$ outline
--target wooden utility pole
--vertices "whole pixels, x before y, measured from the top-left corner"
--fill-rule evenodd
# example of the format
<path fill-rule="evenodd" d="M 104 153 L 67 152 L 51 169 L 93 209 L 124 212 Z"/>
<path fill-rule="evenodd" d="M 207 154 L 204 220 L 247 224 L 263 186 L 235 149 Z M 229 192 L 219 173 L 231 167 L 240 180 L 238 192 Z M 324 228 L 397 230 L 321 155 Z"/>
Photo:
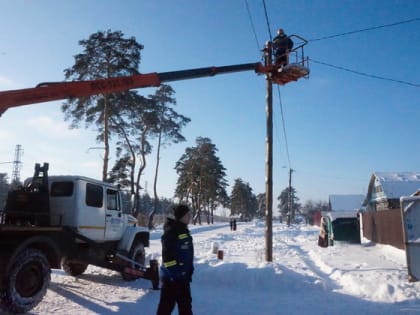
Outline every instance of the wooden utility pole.
<path fill-rule="evenodd" d="M 289 178 L 288 197 L 288 204 L 287 221 L 287 225 L 290 226 L 291 222 L 294 222 L 294 216 L 293 203 L 292 188 L 291 184 L 291 180 L 293 169 L 290 168 L 289 171 Z"/>
<path fill-rule="evenodd" d="M 292 177 L 293 169 L 290 169 L 290 175 L 289 173 L 290 179 L 289 178 L 290 191 L 290 195 L 291 193 L 290 200 L 290 210 L 292 213 L 292 222 L 295 222 L 295 210 L 294 199 L 292 195 Z"/>
<path fill-rule="evenodd" d="M 273 155 L 273 121 L 272 98 L 272 81 L 271 74 L 267 72 L 266 77 L 267 84 L 266 107 L 266 156 L 266 177 L 265 181 L 266 197 L 266 236 L 265 234 L 266 242 L 266 262 L 272 262 L 272 240 L 273 236 L 272 225 L 272 215 L 273 193 Z M 267 42 L 264 50 L 265 54 L 265 66 L 272 66 L 272 49 L 271 42 Z"/>

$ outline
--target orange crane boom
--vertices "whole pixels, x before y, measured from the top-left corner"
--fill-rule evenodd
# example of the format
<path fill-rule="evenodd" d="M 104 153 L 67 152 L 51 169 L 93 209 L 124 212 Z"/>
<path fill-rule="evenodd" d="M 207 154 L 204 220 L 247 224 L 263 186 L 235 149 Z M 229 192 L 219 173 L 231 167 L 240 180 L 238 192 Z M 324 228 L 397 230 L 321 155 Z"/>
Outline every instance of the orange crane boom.
<path fill-rule="evenodd" d="M 249 63 L 218 67 L 209 67 L 159 73 L 152 73 L 118 77 L 88 81 L 52 82 L 38 84 L 37 87 L 31 88 L 4 91 L 0 92 L 0 115 L 5 112 L 8 108 L 69 98 L 86 97 L 99 94 L 106 94 L 126 91 L 132 89 L 151 87 L 157 87 L 166 82 L 190 79 L 213 76 L 219 74 L 236 72 L 253 70 L 259 74 L 270 74 L 273 82 L 282 85 L 308 75 L 309 69 L 300 64 L 290 64 L 280 69 L 277 65 L 264 66 L 260 63 Z"/>

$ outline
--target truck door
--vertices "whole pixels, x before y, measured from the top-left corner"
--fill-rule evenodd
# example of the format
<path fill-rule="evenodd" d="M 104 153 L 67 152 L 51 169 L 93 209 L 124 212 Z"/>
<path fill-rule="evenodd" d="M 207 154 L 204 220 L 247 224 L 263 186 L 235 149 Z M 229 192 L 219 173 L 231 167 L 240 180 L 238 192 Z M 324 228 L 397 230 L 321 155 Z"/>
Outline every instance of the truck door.
<path fill-rule="evenodd" d="M 106 207 L 105 211 L 106 213 L 105 240 L 117 240 L 121 238 L 123 231 L 123 218 L 122 213 L 120 196 L 117 190 L 106 188 Z"/>

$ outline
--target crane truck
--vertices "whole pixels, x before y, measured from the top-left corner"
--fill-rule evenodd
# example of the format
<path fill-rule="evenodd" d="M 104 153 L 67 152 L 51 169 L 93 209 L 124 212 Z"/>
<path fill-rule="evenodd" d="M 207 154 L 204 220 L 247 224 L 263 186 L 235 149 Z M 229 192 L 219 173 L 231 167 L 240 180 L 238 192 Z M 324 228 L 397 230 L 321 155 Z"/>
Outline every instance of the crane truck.
<path fill-rule="evenodd" d="M 150 280 L 154 289 L 158 288 L 159 281 L 158 262 L 150 259 L 150 267 L 145 266 L 145 247 L 149 246 L 149 233 L 147 229 L 137 226 L 135 218 L 123 212 L 122 195 L 118 188 L 108 183 L 81 176 L 48 176 L 49 163 L 35 165 L 34 176 L 24 181 L 23 187 L 10 191 L 4 209 L 0 214 L 0 307 L 14 313 L 25 313 L 40 303 L 49 286 L 51 269 L 63 269 L 68 275 L 77 276 L 83 273 L 90 264 L 120 272 L 124 280 L 133 280 L 141 277 Z M 275 83 L 283 85 L 309 75 L 309 70 L 302 50 L 301 59 L 284 67 L 270 64 L 252 63 L 218 67 L 210 67 L 160 73 L 153 73 L 88 81 L 56 82 L 42 83 L 34 88 L 4 91 L 0 92 L 0 114 L 13 107 L 69 98 L 74 98 L 125 91 L 138 88 L 157 87 L 166 82 L 212 76 L 219 74 L 253 70 L 258 74 L 264 74 Z"/>

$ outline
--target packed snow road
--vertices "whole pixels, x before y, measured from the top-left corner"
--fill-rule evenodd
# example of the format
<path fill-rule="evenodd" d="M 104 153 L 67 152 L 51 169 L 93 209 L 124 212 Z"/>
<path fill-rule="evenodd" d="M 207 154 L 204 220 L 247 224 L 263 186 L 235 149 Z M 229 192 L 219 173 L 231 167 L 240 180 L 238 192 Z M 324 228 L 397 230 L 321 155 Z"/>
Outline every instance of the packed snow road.
<path fill-rule="evenodd" d="M 228 224 L 190 226 L 194 240 L 195 252 L 195 271 L 192 284 L 193 306 L 194 313 L 200 315 L 229 314 L 356 314 L 420 314 L 420 283 L 408 283 L 407 272 L 404 252 L 389 246 L 348 244 L 336 242 L 335 247 L 323 248 L 317 247 L 318 228 L 304 225 L 288 226 L 276 222 L 273 226 L 273 263 L 265 263 L 265 227 L 263 222 L 239 223 L 236 231 L 231 231 Z M 160 292 L 151 290 L 151 283 L 142 279 L 131 282 L 124 282 L 118 273 L 95 267 L 89 267 L 86 273 L 76 278 L 65 275 L 62 271 L 53 270 L 51 287 L 44 300 L 28 314 L 128 314 L 155 314 Z M 162 232 L 159 228 L 151 234 L 151 246 L 147 251 L 150 258 L 160 259 L 160 236 Z M 217 246 L 223 253 L 223 260 L 219 260 L 212 250 Z"/>

